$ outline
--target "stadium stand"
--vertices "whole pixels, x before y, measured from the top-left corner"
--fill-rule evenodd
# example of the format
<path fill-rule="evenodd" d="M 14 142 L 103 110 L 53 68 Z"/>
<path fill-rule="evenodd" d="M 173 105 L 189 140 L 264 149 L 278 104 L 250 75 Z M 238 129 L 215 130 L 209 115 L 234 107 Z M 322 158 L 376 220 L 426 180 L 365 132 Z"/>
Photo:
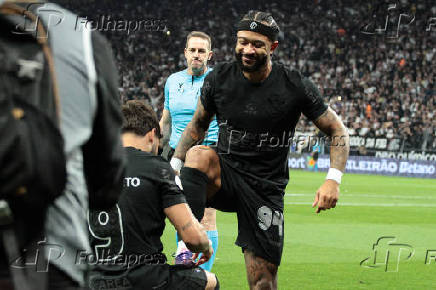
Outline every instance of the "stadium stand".
<path fill-rule="evenodd" d="M 124 101 L 132 99 L 146 99 L 160 115 L 163 108 L 163 89 L 165 81 L 169 74 L 184 68 L 184 59 L 181 53 L 184 43 L 183 35 L 201 27 L 213 37 L 215 62 L 232 60 L 233 56 L 234 41 L 233 24 L 247 10 L 255 8 L 271 11 L 281 28 L 279 47 L 273 58 L 299 70 L 316 82 L 334 110 L 339 114 L 352 135 L 362 138 L 384 138 L 398 140 L 396 150 L 436 152 L 436 121 L 435 115 L 436 97 L 434 84 L 436 61 L 436 3 L 431 0 L 424 0 L 414 4 L 407 1 L 349 1 L 343 0 L 332 2 L 319 0 L 305 1 L 225 1 L 144 1 L 134 0 L 126 2 L 109 0 L 103 1 L 71 1 L 57 0 L 80 15 L 100 23 L 105 22 L 101 18 L 136 20 L 156 20 L 160 23 L 128 34 L 125 29 L 105 29 L 104 25 L 95 28 L 103 32 L 112 42 L 121 76 L 120 95 Z M 315 127 L 302 118 L 296 131 L 314 134 Z"/>

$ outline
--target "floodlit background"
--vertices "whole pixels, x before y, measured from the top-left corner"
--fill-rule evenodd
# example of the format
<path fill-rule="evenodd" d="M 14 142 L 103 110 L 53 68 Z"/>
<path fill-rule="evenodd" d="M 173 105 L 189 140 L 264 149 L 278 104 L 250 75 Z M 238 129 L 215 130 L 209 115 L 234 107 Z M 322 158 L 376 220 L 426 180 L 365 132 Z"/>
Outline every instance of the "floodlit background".
<path fill-rule="evenodd" d="M 240 17 L 251 9 L 270 11 L 281 29 L 278 48 L 273 59 L 299 70 L 317 84 L 322 94 L 350 130 L 352 163 L 347 164 L 347 171 L 365 174 L 345 174 L 338 208 L 316 215 L 311 207 L 315 192 L 324 179 L 325 160 L 330 149 L 321 142 L 310 142 L 309 137 L 322 137 L 304 117 L 298 123 L 296 136 L 302 136 L 301 140 L 292 144 L 290 151 L 290 179 L 285 198 L 285 243 L 282 262 L 279 272 L 279 289 L 433 289 L 436 282 L 436 179 L 436 97 L 434 84 L 436 67 L 436 4 L 433 0 L 410 1 L 207 1 L 127 1 L 104 0 L 98 1 L 57 1 L 86 19 L 97 30 L 101 31 L 111 42 L 120 73 L 120 95 L 123 100 L 146 99 L 160 116 L 163 106 L 163 89 L 166 79 L 170 74 L 185 68 L 183 52 L 186 35 L 193 30 L 200 30 L 212 35 L 214 56 L 211 64 L 232 60 L 235 40 L 233 26 Z M 242 251 L 233 244 L 238 233 L 235 214 L 218 213 L 219 249 L 213 271 L 218 275 L 223 289 L 247 289 Z M 164 235 L 165 252 L 170 257 L 176 247 L 174 230 L 169 225 Z M 320 151 L 319 164 L 313 158 L 313 151 Z"/>

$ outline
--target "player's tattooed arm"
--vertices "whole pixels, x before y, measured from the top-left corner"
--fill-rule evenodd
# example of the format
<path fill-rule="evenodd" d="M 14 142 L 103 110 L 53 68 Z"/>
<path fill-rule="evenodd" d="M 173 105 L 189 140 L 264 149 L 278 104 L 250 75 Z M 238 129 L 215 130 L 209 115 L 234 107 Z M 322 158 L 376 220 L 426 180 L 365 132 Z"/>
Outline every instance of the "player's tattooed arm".
<path fill-rule="evenodd" d="M 169 142 L 171 134 L 171 115 L 169 111 L 170 110 L 164 109 L 162 115 L 161 119 L 159 123 L 162 134 L 162 138 L 160 141 L 160 145 L 161 149 L 163 147 Z"/>
<path fill-rule="evenodd" d="M 174 157 L 179 159 L 184 160 L 187 152 L 192 146 L 199 144 L 204 140 L 205 134 L 214 115 L 206 111 L 199 98 L 196 111 L 190 123 L 186 127 L 181 137 L 174 153 Z"/>
<path fill-rule="evenodd" d="M 349 135 L 347 129 L 334 111 L 329 107 L 314 123 L 320 130 L 328 136 L 330 144 L 330 167 L 338 169 L 343 172 L 345 171 L 346 162 L 348 158 L 349 152 Z"/>
<path fill-rule="evenodd" d="M 186 224 L 181 227 L 181 231 L 184 231 L 190 227 L 193 226 L 193 222 L 192 221 L 188 221 Z"/>
<path fill-rule="evenodd" d="M 180 203 L 182 204 L 177 204 L 164 209 L 166 215 L 170 221 L 174 226 L 182 239 L 185 243 L 189 250 L 193 252 L 203 252 L 209 250 L 209 241 L 206 233 L 201 225 L 193 215 L 189 207 L 186 203 Z"/>

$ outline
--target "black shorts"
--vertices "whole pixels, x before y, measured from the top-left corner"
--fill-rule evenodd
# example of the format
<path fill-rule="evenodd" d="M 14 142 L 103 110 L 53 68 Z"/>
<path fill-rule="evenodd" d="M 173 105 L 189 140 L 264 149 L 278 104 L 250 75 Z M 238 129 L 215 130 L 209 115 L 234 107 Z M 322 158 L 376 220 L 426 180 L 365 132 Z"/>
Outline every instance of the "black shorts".
<path fill-rule="evenodd" d="M 278 266 L 280 264 L 283 247 L 284 226 L 283 209 L 283 202 L 284 190 L 272 181 L 261 179 L 255 176 L 239 171 L 231 166 L 231 162 L 218 153 L 221 169 L 221 188 L 207 204 L 206 207 L 212 207 L 225 212 L 236 212 L 238 220 L 238 235 L 235 244 L 241 247 L 243 251 L 247 249 L 251 251 L 257 256 L 262 258 Z"/>
<path fill-rule="evenodd" d="M 164 264 L 160 265 L 140 265 L 127 270 L 117 271 L 104 270 L 95 271 L 90 274 L 89 284 L 91 290 L 104 289 L 121 289 L 126 290 L 135 289 L 149 289 L 164 290 L 183 289 L 204 290 L 207 284 L 207 277 L 205 271 L 199 267 L 189 268 L 184 265 L 175 265 Z"/>

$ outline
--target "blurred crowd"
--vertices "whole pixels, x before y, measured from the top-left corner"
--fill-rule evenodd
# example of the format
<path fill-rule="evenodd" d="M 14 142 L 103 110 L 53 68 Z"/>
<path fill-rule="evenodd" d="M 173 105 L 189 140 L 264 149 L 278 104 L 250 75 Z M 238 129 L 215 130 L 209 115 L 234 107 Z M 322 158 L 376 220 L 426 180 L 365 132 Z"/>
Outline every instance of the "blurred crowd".
<path fill-rule="evenodd" d="M 274 59 L 300 71 L 315 82 L 332 107 L 340 116 L 352 134 L 364 137 L 381 137 L 402 139 L 402 149 L 436 151 L 436 90 L 434 86 L 436 62 L 436 2 L 432 0 L 422 0 L 415 4 L 404 1 L 351 1 L 346 0 L 332 1 L 319 0 L 301 1 L 262 1 L 258 0 L 240 1 L 224 0 L 220 1 L 182 0 L 141 1 L 137 0 L 124 1 L 102 0 L 97 1 L 71 0 L 54 1 L 64 4 L 80 16 L 98 20 L 102 17 L 136 21 L 158 21 L 159 25 L 145 27 L 141 30 L 127 32 L 124 28 L 107 30 L 99 28 L 112 43 L 120 74 L 120 94 L 123 100 L 136 99 L 146 99 L 160 115 L 164 101 L 163 90 L 166 79 L 172 73 L 185 68 L 183 52 L 186 35 L 193 30 L 200 30 L 212 35 L 214 56 L 211 63 L 232 60 L 235 41 L 234 25 L 242 15 L 251 9 L 270 11 L 280 27 L 279 46 L 274 55 Z M 315 132 L 315 127 L 303 117 L 296 129 L 301 132 Z"/>

